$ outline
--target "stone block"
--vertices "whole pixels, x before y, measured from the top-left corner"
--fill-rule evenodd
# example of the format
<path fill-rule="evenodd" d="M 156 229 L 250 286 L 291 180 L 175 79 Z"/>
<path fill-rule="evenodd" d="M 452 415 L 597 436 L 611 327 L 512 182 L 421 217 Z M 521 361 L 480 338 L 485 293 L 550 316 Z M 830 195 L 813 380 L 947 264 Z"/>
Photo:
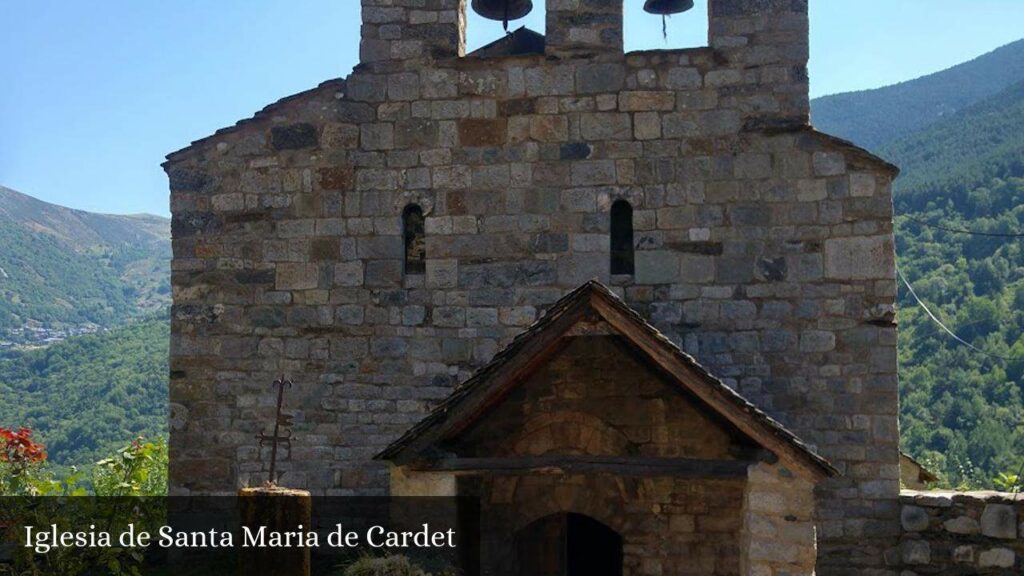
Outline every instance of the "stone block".
<path fill-rule="evenodd" d="M 508 128 L 506 119 L 467 119 L 458 120 L 457 127 L 459 143 L 463 146 L 479 147 L 484 146 L 499 146 L 504 145 L 507 139 L 507 132 Z"/>
<path fill-rule="evenodd" d="M 1016 561 L 1016 554 L 1013 550 L 1006 548 L 997 548 L 988 550 L 981 552 L 978 557 L 978 568 L 1014 568 Z"/>
<path fill-rule="evenodd" d="M 543 116 L 532 116 L 529 120 L 529 135 L 531 139 L 540 142 L 565 142 L 569 137 L 568 122 L 566 117 L 555 115 L 545 115 Z"/>
<path fill-rule="evenodd" d="M 362 286 L 364 283 L 364 274 L 362 261 L 341 262 L 334 266 L 333 279 L 334 286 L 351 287 Z"/>
<path fill-rule="evenodd" d="M 846 162 L 843 154 L 828 152 L 815 152 L 812 157 L 812 161 L 814 172 L 817 176 L 837 176 L 846 173 Z"/>
<path fill-rule="evenodd" d="M 536 309 L 531 306 L 516 306 L 518 307 L 503 308 L 499 310 L 499 319 L 502 325 L 511 326 L 526 327 L 533 323 L 536 317 Z"/>
<path fill-rule="evenodd" d="M 523 75 L 525 92 L 530 96 L 550 96 L 563 95 L 567 96 L 573 94 L 574 80 L 573 68 L 569 66 L 539 66 L 525 69 Z M 596 71 L 590 73 L 596 74 Z"/>
<path fill-rule="evenodd" d="M 592 279 L 606 280 L 609 274 L 609 261 L 607 255 L 596 253 L 588 253 L 586 254 L 573 254 L 559 259 L 557 272 L 559 284 L 566 287 L 576 287 Z"/>
<path fill-rule="evenodd" d="M 420 325 L 425 321 L 426 315 L 426 309 L 422 306 L 407 306 L 402 309 L 402 324 L 405 326 L 416 326 Z"/>
<path fill-rule="evenodd" d="M 572 163 L 572 184 L 575 186 L 590 186 L 612 184 L 616 184 L 616 166 L 614 161 L 610 160 L 591 160 Z"/>
<path fill-rule="evenodd" d="M 363 324 L 365 315 L 363 306 L 357 305 L 346 305 L 337 307 L 335 314 L 335 319 L 337 323 L 344 325 L 359 325 Z"/>
<path fill-rule="evenodd" d="M 631 140 L 633 135 L 631 117 L 626 113 L 612 113 L 589 113 L 581 114 L 580 121 L 580 133 L 585 140 Z"/>
<path fill-rule="evenodd" d="M 930 521 L 930 517 L 925 509 L 917 506 L 904 505 L 901 510 L 901 522 L 904 529 L 909 532 L 921 532 L 928 528 Z"/>
<path fill-rule="evenodd" d="M 854 197 L 872 197 L 875 193 L 877 184 L 875 175 L 861 172 L 857 172 L 850 175 L 850 195 Z"/>
<path fill-rule="evenodd" d="M 426 262 L 426 284 L 428 288 L 438 289 L 455 288 L 458 284 L 458 260 L 444 260 L 428 259 Z"/>
<path fill-rule="evenodd" d="M 931 563 L 931 548 L 928 542 L 919 540 L 907 540 L 902 543 L 901 547 L 903 563 L 910 565 L 927 565 Z"/>
<path fill-rule="evenodd" d="M 636 113 L 633 120 L 634 132 L 635 137 L 639 140 L 653 140 L 661 137 L 661 114 L 654 112 Z"/>
<path fill-rule="evenodd" d="M 290 125 L 278 126 L 271 127 L 271 145 L 274 150 L 294 150 L 318 146 L 319 141 L 319 134 L 317 128 L 311 124 L 307 123 L 298 123 Z"/>
<path fill-rule="evenodd" d="M 279 263 L 276 268 L 277 274 L 275 284 L 276 290 L 303 290 L 314 289 L 318 287 L 320 275 L 319 266 L 314 264 L 290 263 Z"/>
<path fill-rule="evenodd" d="M 965 516 L 960 516 L 956 518 L 947 520 L 943 524 L 944 529 L 948 532 L 955 534 L 968 535 L 978 534 L 981 530 L 979 523 L 972 518 Z"/>
<path fill-rule="evenodd" d="M 1003 539 L 1017 539 L 1017 513 L 1014 507 L 1010 505 L 1000 504 L 987 504 L 982 514 L 980 523 L 982 534 L 989 537 Z"/>
<path fill-rule="evenodd" d="M 616 92 L 622 88 L 625 76 L 625 70 L 621 64 L 611 63 L 599 63 L 595 64 L 587 64 L 577 67 L 575 76 L 576 84 L 576 92 L 580 94 L 590 94 Z"/>
<path fill-rule="evenodd" d="M 354 181 L 354 172 L 352 166 L 339 166 L 341 165 L 318 169 L 317 173 L 320 186 L 322 190 L 349 190 L 353 187 Z"/>
<path fill-rule="evenodd" d="M 975 561 L 975 550 L 974 546 L 968 545 L 961 545 L 953 549 L 952 560 L 957 563 L 964 564 L 973 564 Z"/>
<path fill-rule="evenodd" d="M 477 328 L 494 326 L 498 324 L 498 310 L 494 308 L 481 308 L 475 307 L 466 310 L 466 326 L 472 328 Z"/>
<path fill-rule="evenodd" d="M 702 85 L 703 80 L 699 71 L 695 68 L 674 67 L 669 70 L 666 81 L 666 87 L 673 90 L 690 90 L 699 89 Z"/>
<path fill-rule="evenodd" d="M 465 324 L 465 309 L 460 307 L 438 307 L 433 310 L 432 319 L 433 326 L 444 327 L 463 327 Z"/>
<path fill-rule="evenodd" d="M 403 276 L 403 264 L 401 260 L 369 260 L 365 266 L 365 274 L 364 285 L 368 287 L 393 287 L 401 285 Z"/>
<path fill-rule="evenodd" d="M 404 338 L 386 337 L 374 339 L 371 343 L 371 352 L 375 357 L 384 358 L 402 358 L 408 351 L 408 343 Z"/>
<path fill-rule="evenodd" d="M 394 101 L 409 101 L 418 99 L 420 96 L 420 77 L 418 73 L 412 72 L 406 72 L 404 73 L 393 74 L 388 77 L 388 85 L 387 92 L 389 100 Z"/>
<path fill-rule="evenodd" d="M 700 128 L 692 114 L 674 113 L 670 114 L 666 114 L 662 116 L 663 127 L 662 131 L 665 138 L 689 138 L 697 136 L 700 132 Z"/>
<path fill-rule="evenodd" d="M 389 150 L 393 149 L 395 145 L 394 138 L 394 125 L 390 123 L 371 123 L 360 126 L 362 147 L 367 150 Z"/>
<path fill-rule="evenodd" d="M 638 251 L 635 256 L 635 279 L 638 284 L 668 284 L 680 282 L 680 258 L 676 253 L 669 251 Z"/>
<path fill-rule="evenodd" d="M 864 280 L 871 279 L 888 280 L 894 277 L 895 256 L 891 236 L 874 236 L 872 237 L 856 237 L 828 239 L 825 243 L 825 274 L 827 278 L 843 280 Z"/>
<path fill-rule="evenodd" d="M 834 332 L 822 331 L 806 331 L 800 334 L 800 348 L 801 352 L 816 353 L 827 352 L 835 349 L 836 339 Z M 908 509 L 913 507 L 903 507 L 904 514 L 908 514 Z"/>
<path fill-rule="evenodd" d="M 675 107 L 675 93 L 666 91 L 629 91 L 619 93 L 619 110 L 625 112 L 672 111 Z"/>

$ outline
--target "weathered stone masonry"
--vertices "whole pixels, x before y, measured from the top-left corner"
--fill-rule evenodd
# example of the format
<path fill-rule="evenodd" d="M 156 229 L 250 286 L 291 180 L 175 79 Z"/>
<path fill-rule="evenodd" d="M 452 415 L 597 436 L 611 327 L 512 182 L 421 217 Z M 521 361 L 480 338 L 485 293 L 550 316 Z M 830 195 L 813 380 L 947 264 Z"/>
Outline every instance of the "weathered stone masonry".
<path fill-rule="evenodd" d="M 1003 575 L 1020 574 L 1024 568 L 1024 501 L 1020 495 L 990 492 L 973 492 L 967 493 L 906 491 L 901 494 L 901 520 L 904 533 L 901 540 L 900 558 L 905 568 L 903 576 L 976 574 Z"/>
<path fill-rule="evenodd" d="M 456 0 L 363 0 L 362 62 L 351 75 L 273 104 L 257 115 L 168 156 L 174 251 L 171 368 L 172 483 L 177 492 L 227 492 L 262 479 L 269 462 L 251 440 L 272 414 L 272 377 L 287 372 L 298 384 L 289 399 L 300 440 L 282 465 L 285 483 L 325 494 L 376 494 L 386 490 L 386 470 L 369 459 L 559 297 L 592 277 L 606 282 L 706 366 L 815 446 L 844 474 L 819 490 L 820 574 L 891 573 L 899 537 L 895 295 L 890 184 L 896 170 L 875 157 L 808 127 L 807 0 L 711 0 L 709 48 L 622 53 L 621 2 L 609 0 L 547 0 L 547 54 L 485 59 L 464 57 L 465 4 Z M 620 197 L 633 206 L 637 268 L 633 276 L 609 274 L 609 208 Z M 426 217 L 426 274 L 403 274 L 401 215 L 408 204 L 419 204 Z"/>

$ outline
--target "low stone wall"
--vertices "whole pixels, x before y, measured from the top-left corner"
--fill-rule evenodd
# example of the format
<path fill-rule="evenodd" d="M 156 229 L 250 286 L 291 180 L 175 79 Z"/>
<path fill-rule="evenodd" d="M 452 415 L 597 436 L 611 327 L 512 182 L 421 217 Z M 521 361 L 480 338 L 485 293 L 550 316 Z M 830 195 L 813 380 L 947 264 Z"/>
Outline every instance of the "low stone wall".
<path fill-rule="evenodd" d="M 904 576 L 985 574 L 1000 575 L 1021 574 L 1024 567 L 1024 495 L 987 492 L 903 491 L 900 498 L 902 528 L 900 551 Z"/>

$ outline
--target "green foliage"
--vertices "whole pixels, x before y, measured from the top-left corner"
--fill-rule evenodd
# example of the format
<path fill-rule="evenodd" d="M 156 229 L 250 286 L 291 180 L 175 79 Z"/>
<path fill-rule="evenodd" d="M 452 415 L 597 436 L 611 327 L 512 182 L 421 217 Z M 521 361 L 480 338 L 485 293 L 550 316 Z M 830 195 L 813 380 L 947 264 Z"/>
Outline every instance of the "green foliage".
<path fill-rule="evenodd" d="M 94 246 L 84 250 L 77 250 L 53 235 L 31 230 L 20 223 L 0 219 L 0 267 L 5 271 L 0 276 L 0 339 L 6 330 L 20 328 L 31 321 L 50 327 L 91 323 L 103 326 L 110 326 L 138 315 L 140 302 L 168 301 L 166 261 L 170 251 L 145 244 L 122 244 L 114 246 Z"/>
<path fill-rule="evenodd" d="M 162 440 L 155 443 L 144 443 L 141 438 L 118 451 L 116 455 L 96 463 L 93 474 L 93 489 L 97 495 L 110 496 L 143 496 L 166 495 L 168 483 L 168 453 L 166 443 Z"/>
<path fill-rule="evenodd" d="M 1018 493 L 1022 489 L 1020 478 L 1017 474 L 999 473 L 997 477 L 994 480 L 994 484 L 996 489 L 1000 491 Z"/>
<path fill-rule="evenodd" d="M 156 499 L 127 501 L 124 497 L 166 496 L 167 492 L 167 448 L 164 442 L 146 442 L 139 438 L 114 455 L 95 464 L 91 494 L 83 484 L 81 473 L 75 470 L 59 479 L 55 478 L 45 459 L 32 461 L 26 466 L 8 459 L 0 463 L 0 496 L 52 496 L 38 501 L 30 498 L 5 498 L 0 509 L 0 526 L 46 526 L 53 524 L 69 527 L 98 526 L 108 532 L 122 532 L 132 523 L 141 531 L 153 532 L 166 518 L 165 502 Z M 96 574 L 96 567 L 104 567 L 104 573 L 116 576 L 140 576 L 144 558 L 142 550 L 116 546 L 91 548 L 55 547 L 42 556 L 24 546 L 22 530 L 0 533 L 14 542 L 14 564 L 0 564 L 0 574 L 36 575 L 55 574 L 66 576 Z M 63 497 L 77 497 L 71 502 L 66 502 Z M 80 498 L 89 495 L 101 497 L 92 499 Z"/>
<path fill-rule="evenodd" d="M 1006 184 L 1003 179 L 1024 174 L 1024 157 L 1020 153 L 1024 148 L 1024 80 L 1014 84 L 995 96 L 968 107 L 960 113 L 884 148 L 882 155 L 902 167 L 904 173 L 897 183 L 897 206 L 901 212 L 914 211 L 952 211 L 970 220 L 981 220 L 982 232 L 1004 232 L 1014 228 L 1015 221 L 1011 218 L 1000 218 L 1004 213 L 1022 205 L 1018 187 Z"/>
<path fill-rule="evenodd" d="M 342 573 L 343 576 L 431 576 L 431 573 L 411 562 L 407 557 L 399 555 L 387 555 L 382 557 L 366 556 L 361 558 L 346 567 Z M 453 574 L 449 568 L 438 572 L 439 576 Z"/>
<path fill-rule="evenodd" d="M 119 449 L 114 456 L 96 462 L 91 468 L 92 480 L 88 485 L 85 481 L 85 474 L 77 467 L 71 467 L 70 472 L 57 476 L 45 455 L 38 459 L 0 459 L 0 497 L 13 496 L 70 496 L 131 497 L 167 496 L 168 449 L 163 439 L 148 443 L 141 436 L 130 444 Z"/>
<path fill-rule="evenodd" d="M 900 267 L 921 298 L 948 327 L 983 353 L 957 343 L 930 319 L 905 289 L 900 291 L 900 352 L 901 432 L 903 447 L 940 476 L 940 486 L 966 489 L 999 487 L 1000 472 L 1018 469 L 1024 456 L 1024 239 L 955 232 L 963 230 L 993 234 L 1024 234 L 1024 87 L 1022 83 L 889 146 L 883 153 L 905 170 L 895 187 L 897 245 Z"/>
<path fill-rule="evenodd" d="M 0 357 L 0 398 L 15 400 L 0 403 L 0 423 L 17 423 L 32 429 L 47 446 L 51 462 L 59 467 L 94 462 L 116 450 L 125 439 L 139 436 L 162 437 L 167 433 L 168 364 L 169 324 L 162 315 L 96 335 L 76 337 L 42 350 L 9 353 L 6 357 Z"/>

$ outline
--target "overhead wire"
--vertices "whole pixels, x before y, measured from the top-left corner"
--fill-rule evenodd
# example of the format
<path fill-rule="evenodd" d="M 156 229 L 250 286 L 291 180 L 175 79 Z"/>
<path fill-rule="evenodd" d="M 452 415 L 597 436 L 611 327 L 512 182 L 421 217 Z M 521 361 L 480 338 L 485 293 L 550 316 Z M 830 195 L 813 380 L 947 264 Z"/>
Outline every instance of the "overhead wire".
<path fill-rule="evenodd" d="M 1014 359 L 1008 357 L 988 352 L 972 344 L 961 337 L 952 330 L 940 319 L 932 311 L 929 307 L 918 295 L 911 284 L 903 273 L 901 268 L 897 266 L 896 272 L 909 291 L 911 295 L 921 308 L 931 319 L 936 324 L 946 333 L 960 344 L 969 348 L 981 354 L 1006 361 L 1010 361 Z"/>

